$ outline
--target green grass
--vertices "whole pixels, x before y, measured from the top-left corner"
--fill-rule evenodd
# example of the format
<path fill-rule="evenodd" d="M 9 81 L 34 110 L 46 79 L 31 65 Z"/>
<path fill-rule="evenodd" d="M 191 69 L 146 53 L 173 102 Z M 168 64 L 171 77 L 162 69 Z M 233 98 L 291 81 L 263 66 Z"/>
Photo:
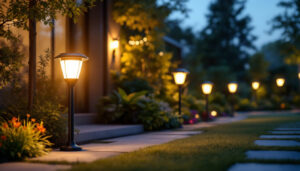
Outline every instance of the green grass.
<path fill-rule="evenodd" d="M 211 171 L 218 170 L 225 170 L 233 164 L 237 162 L 244 162 L 251 161 L 246 159 L 245 153 L 247 150 L 260 149 L 284 149 L 274 147 L 268 148 L 255 146 L 254 141 L 261 135 L 266 133 L 274 128 L 286 123 L 294 123 L 300 121 L 300 114 L 275 114 L 277 115 L 259 116 L 251 117 L 242 121 L 230 124 L 226 124 L 204 129 L 206 131 L 202 134 L 193 136 L 188 138 L 176 140 L 168 143 L 147 148 L 134 152 L 128 153 L 113 157 L 96 161 L 91 163 L 74 165 L 72 170 L 152 170 L 207 170 Z M 298 150 L 294 148 L 284 148 L 290 150 Z M 284 161 L 287 162 L 296 163 L 291 161 Z M 261 161 L 265 163 L 269 161 Z"/>

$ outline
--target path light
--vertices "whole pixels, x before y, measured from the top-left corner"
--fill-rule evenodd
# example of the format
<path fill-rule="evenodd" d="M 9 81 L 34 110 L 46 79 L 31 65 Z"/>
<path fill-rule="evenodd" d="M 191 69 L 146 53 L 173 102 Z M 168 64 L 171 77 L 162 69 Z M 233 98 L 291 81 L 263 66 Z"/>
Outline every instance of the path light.
<path fill-rule="evenodd" d="M 60 147 L 61 151 L 80 151 L 81 147 L 77 146 L 74 140 L 74 87 L 76 83 L 79 78 L 82 66 L 82 63 L 87 60 L 88 60 L 88 57 L 82 54 L 76 53 L 61 53 L 61 54 L 56 57 L 56 58 L 60 60 L 61 67 L 63 74 L 64 78 L 66 81 L 68 85 L 68 141 L 66 146 Z"/>
<path fill-rule="evenodd" d="M 253 90 L 256 90 L 254 91 L 258 90 L 259 86 L 260 88 L 260 83 L 258 81 L 254 81 L 253 83 L 252 81 L 252 86 Z"/>
<path fill-rule="evenodd" d="M 238 84 L 234 82 L 228 84 L 228 88 L 229 92 L 233 94 L 236 93 L 238 86 Z"/>
<path fill-rule="evenodd" d="M 298 74 L 298 79 L 300 79 L 300 71 Z"/>
<path fill-rule="evenodd" d="M 209 94 L 211 94 L 213 86 L 214 85 L 210 82 L 204 82 L 202 85 L 202 89 L 204 96 L 205 94 L 206 104 L 206 113 L 208 117 L 209 114 L 209 103 L 208 98 Z"/>
<path fill-rule="evenodd" d="M 257 90 L 258 90 L 260 86 L 260 82 L 256 81 L 253 81 L 252 84 L 252 88 L 254 91 L 254 101 L 258 100 L 257 99 Z"/>
<path fill-rule="evenodd" d="M 232 102 L 230 103 L 231 105 L 231 116 L 234 116 L 234 95 L 237 91 L 238 87 L 238 84 L 234 82 L 232 82 L 228 84 L 228 89 L 232 96 Z"/>
<path fill-rule="evenodd" d="M 283 78 L 277 78 L 276 81 L 277 86 L 279 87 L 283 87 L 285 82 L 285 79 Z"/>
<path fill-rule="evenodd" d="M 216 117 L 217 116 L 217 112 L 215 111 L 211 111 L 211 116 Z"/>
<path fill-rule="evenodd" d="M 187 74 L 188 76 L 189 71 L 183 68 L 179 68 L 177 69 L 172 73 L 174 78 L 175 84 L 177 84 L 179 88 L 179 98 L 178 102 L 179 108 L 179 115 L 181 115 L 181 101 L 182 87 L 184 84 L 186 80 Z"/>

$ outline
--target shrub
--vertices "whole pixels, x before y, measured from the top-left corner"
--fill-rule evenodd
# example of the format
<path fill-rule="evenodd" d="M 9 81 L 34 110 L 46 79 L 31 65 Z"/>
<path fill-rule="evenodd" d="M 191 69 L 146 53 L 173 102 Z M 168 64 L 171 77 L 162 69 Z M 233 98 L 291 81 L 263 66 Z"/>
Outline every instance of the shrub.
<path fill-rule="evenodd" d="M 42 121 L 38 123 L 33 117 L 32 119 L 28 114 L 27 119 L 20 120 L 14 116 L 10 121 L 6 122 L 2 122 L 0 128 L 0 137 L 1 135 L 0 144 L 0 160 L 4 161 L 5 160 L 19 160 L 23 159 L 27 157 L 34 157 L 42 155 L 48 152 L 50 150 L 47 147 L 51 146 L 51 143 L 47 139 L 50 137 L 45 135 L 46 129 L 44 126 Z"/>
<path fill-rule="evenodd" d="M 174 115 L 171 109 L 167 103 L 161 102 L 156 101 L 152 96 L 145 96 L 147 93 L 147 91 L 136 92 L 128 94 L 122 89 L 120 87 L 117 92 L 115 92 L 110 96 L 101 98 L 97 106 L 99 115 L 99 121 L 103 123 L 110 123 L 133 124 L 143 124 L 146 131 L 147 130 L 155 130 L 167 128 L 173 128 L 181 126 L 178 116 Z"/>

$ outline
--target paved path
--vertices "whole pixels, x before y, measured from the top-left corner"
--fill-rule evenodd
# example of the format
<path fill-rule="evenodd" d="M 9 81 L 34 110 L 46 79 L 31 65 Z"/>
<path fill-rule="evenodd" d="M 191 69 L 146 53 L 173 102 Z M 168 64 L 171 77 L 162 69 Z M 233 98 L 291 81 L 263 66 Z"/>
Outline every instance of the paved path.
<path fill-rule="evenodd" d="M 100 141 L 96 141 L 80 146 L 85 150 L 77 152 L 64 152 L 56 150 L 52 151 L 47 155 L 41 157 L 30 159 L 31 161 L 54 162 L 68 162 L 72 163 L 83 162 L 91 162 L 100 159 L 110 157 L 124 153 L 135 151 L 143 148 L 155 145 L 166 143 L 177 139 L 186 138 L 190 136 L 203 133 L 201 131 L 196 129 L 211 127 L 216 125 L 229 123 L 245 119 L 248 116 L 244 115 L 238 115 L 234 117 L 227 117 L 219 118 L 213 122 L 202 122 L 197 124 L 189 125 L 184 125 L 183 128 L 171 130 L 152 132 L 129 136 L 110 139 Z M 8 163 L 0 164 L 0 170 L 2 171 L 5 167 L 5 170 L 10 171 L 18 171 L 25 165 L 33 171 L 37 170 L 50 171 L 58 169 L 64 169 L 64 167 L 68 167 L 68 165 L 56 165 L 33 163 L 25 163 L 19 162 L 17 163 Z"/>
<path fill-rule="evenodd" d="M 285 147 L 300 147 L 300 142 L 295 139 L 299 139 L 299 135 L 293 135 L 295 134 L 299 134 L 300 127 L 300 123 L 295 123 L 294 125 L 284 126 L 280 127 L 268 132 L 273 135 L 261 135 L 260 140 L 256 140 L 254 143 L 259 146 L 280 147 L 278 148 Z M 275 160 L 280 161 L 300 161 L 300 151 L 287 151 L 283 149 L 281 150 L 257 150 L 247 151 L 246 154 L 247 158 L 249 159 L 261 161 Z M 266 163 L 256 163 L 250 162 L 252 163 L 238 163 L 229 168 L 229 171 L 296 171 L 300 171 L 300 164 L 288 164 Z"/>

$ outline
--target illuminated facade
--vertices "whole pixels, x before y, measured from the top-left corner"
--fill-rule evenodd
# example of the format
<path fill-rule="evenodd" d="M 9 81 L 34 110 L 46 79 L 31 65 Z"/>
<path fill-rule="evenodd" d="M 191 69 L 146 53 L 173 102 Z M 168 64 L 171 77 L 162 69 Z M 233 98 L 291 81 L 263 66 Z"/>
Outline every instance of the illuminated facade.
<path fill-rule="evenodd" d="M 46 26 L 41 23 L 37 23 L 37 57 L 41 55 L 45 55 L 45 51 L 48 49 L 54 53 L 51 59 L 47 70 L 49 77 L 54 79 L 56 84 L 62 87 L 66 86 L 62 76 L 59 61 L 52 58 L 63 52 L 72 53 L 82 53 L 89 57 L 89 61 L 83 64 L 82 70 L 79 81 L 76 85 L 75 99 L 76 113 L 81 113 L 96 112 L 96 105 L 100 97 L 109 93 L 113 89 L 112 81 L 110 77 L 110 71 L 119 69 L 120 57 L 118 48 L 114 50 L 114 56 L 111 45 L 113 40 L 119 38 L 119 26 L 112 20 L 112 0 L 105 0 L 103 1 L 97 1 L 94 7 L 90 9 L 83 15 L 79 18 L 76 24 L 70 19 L 62 16 L 58 16 L 55 22 L 55 26 L 52 30 L 50 26 Z M 20 30 L 16 30 L 22 37 L 23 43 L 27 50 L 25 54 L 28 58 L 28 52 L 29 36 L 27 31 Z M 67 93 L 64 88 L 61 88 L 62 93 Z M 24 78 L 25 80 L 28 74 L 24 74 Z"/>

